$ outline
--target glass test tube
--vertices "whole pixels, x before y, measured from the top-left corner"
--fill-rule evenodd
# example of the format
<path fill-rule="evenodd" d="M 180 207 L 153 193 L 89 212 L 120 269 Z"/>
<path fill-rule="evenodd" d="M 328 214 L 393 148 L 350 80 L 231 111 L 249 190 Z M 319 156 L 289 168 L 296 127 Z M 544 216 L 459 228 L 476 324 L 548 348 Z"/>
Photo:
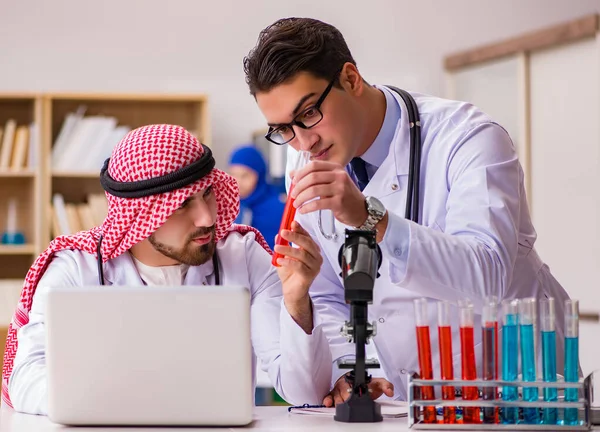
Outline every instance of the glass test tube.
<path fill-rule="evenodd" d="M 482 355 L 483 359 L 482 363 L 483 367 L 483 380 L 498 380 L 498 347 L 497 343 L 498 337 L 498 304 L 497 297 L 490 295 L 485 301 L 482 312 L 482 340 L 483 350 Z M 483 423 L 498 423 L 498 409 L 493 407 L 483 407 Z M 497 389 L 495 387 L 483 387 L 483 400 L 496 400 Z"/>
<path fill-rule="evenodd" d="M 536 381 L 536 366 L 534 332 L 534 323 L 536 303 L 536 298 L 525 298 L 520 301 L 519 306 L 519 322 L 521 349 L 521 366 L 523 381 Z M 539 423 L 539 415 L 538 408 L 523 408 L 524 423 L 529 424 L 535 424 Z M 537 401 L 539 396 L 539 391 L 537 387 L 523 387 L 523 401 Z"/>
<path fill-rule="evenodd" d="M 570 299 L 565 301 L 565 351 L 564 372 L 565 382 L 579 382 L 579 377 L 579 307 L 578 300 L 574 300 Z M 578 408 L 564 408 L 564 423 L 568 425 L 575 425 L 579 423 L 578 418 Z M 579 397 L 578 389 L 565 389 L 565 402 L 577 402 Z"/>
<path fill-rule="evenodd" d="M 447 301 L 440 301 L 437 303 L 438 317 L 438 332 L 441 375 L 441 379 L 446 380 L 454 380 L 452 345 L 452 333 L 450 315 L 450 303 Z M 456 422 L 456 416 L 455 407 L 443 407 L 443 423 L 452 424 Z M 442 400 L 455 400 L 455 394 L 454 386 L 442 386 Z"/>
<path fill-rule="evenodd" d="M 540 299 L 540 319 L 542 343 L 542 350 L 543 380 L 547 382 L 557 382 L 556 359 L 556 352 L 555 309 L 554 298 Z M 558 420 L 558 408 L 543 408 L 542 424 L 557 424 Z M 543 392 L 544 396 L 544 401 L 551 402 L 556 402 L 558 399 L 558 392 L 557 388 L 544 388 Z"/>
<path fill-rule="evenodd" d="M 516 381 L 518 376 L 518 333 L 517 329 L 518 319 L 518 307 L 519 301 L 515 299 L 502 302 L 503 317 L 502 334 L 502 380 L 507 381 Z M 502 415 L 502 423 L 507 424 L 516 424 L 518 421 L 518 408 L 514 407 L 504 407 Z M 514 386 L 504 386 L 502 392 L 502 399 L 505 401 L 517 401 L 518 397 L 518 387 Z"/>
<path fill-rule="evenodd" d="M 461 352 L 462 380 L 473 380 L 477 379 L 476 363 L 474 345 L 474 315 L 473 304 L 469 301 L 459 301 L 459 307 Z M 464 407 L 463 412 L 463 423 L 480 423 L 480 407 Z M 478 387 L 463 387 L 462 391 L 464 400 L 478 400 Z"/>
<path fill-rule="evenodd" d="M 418 355 L 421 379 L 433 379 L 433 374 L 429 325 L 428 302 L 426 298 L 414 299 L 414 304 L 416 327 Z M 423 419 L 424 423 L 437 423 L 436 406 L 423 407 Z M 435 399 L 435 394 L 433 386 L 425 386 L 421 388 L 421 395 L 423 400 L 431 400 Z"/>
<path fill-rule="evenodd" d="M 289 246 L 289 242 L 281 237 L 281 232 L 284 230 L 290 230 L 296 213 L 296 209 L 294 206 L 294 200 L 291 195 L 293 190 L 293 183 L 291 183 L 289 189 L 284 211 L 280 225 L 279 234 L 275 241 L 275 245 Z M 294 168 L 296 171 L 306 165 L 310 160 L 310 153 L 306 151 L 300 151 Z M 280 253 L 274 252 L 272 258 L 272 265 L 279 267 L 277 260 L 283 257 Z"/>

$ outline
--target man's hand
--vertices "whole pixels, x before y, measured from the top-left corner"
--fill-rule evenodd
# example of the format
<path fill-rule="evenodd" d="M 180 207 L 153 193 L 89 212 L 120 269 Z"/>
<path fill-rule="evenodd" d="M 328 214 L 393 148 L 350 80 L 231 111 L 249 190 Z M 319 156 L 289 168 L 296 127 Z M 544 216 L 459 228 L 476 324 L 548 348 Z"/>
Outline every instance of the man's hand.
<path fill-rule="evenodd" d="M 342 375 L 337 381 L 333 389 L 323 400 L 323 405 L 330 407 L 340 404 L 347 400 L 350 396 L 351 386 L 345 381 L 345 375 Z M 372 378 L 371 382 L 368 385 L 371 397 L 374 400 L 379 398 L 382 394 L 386 394 L 388 397 L 392 397 L 394 393 L 394 387 L 392 383 L 382 378 Z"/>
<path fill-rule="evenodd" d="M 292 221 L 291 231 L 283 230 L 280 236 L 291 243 L 293 243 L 299 247 L 276 245 L 274 250 L 284 256 L 276 262 L 280 265 L 277 269 L 279 277 L 282 283 L 282 288 L 285 306 L 291 316 L 302 329 L 308 334 L 312 333 L 313 324 L 312 307 L 308 291 L 319 272 L 323 261 L 319 247 L 298 222 Z"/>
<path fill-rule="evenodd" d="M 361 226 L 367 219 L 368 215 L 364 196 L 347 173 L 343 166 L 333 162 L 323 161 L 314 161 L 293 173 L 293 185 L 292 196 L 295 200 L 294 204 L 302 214 L 308 213 L 327 208 L 333 212 L 335 219 L 344 224 L 355 227 Z"/>

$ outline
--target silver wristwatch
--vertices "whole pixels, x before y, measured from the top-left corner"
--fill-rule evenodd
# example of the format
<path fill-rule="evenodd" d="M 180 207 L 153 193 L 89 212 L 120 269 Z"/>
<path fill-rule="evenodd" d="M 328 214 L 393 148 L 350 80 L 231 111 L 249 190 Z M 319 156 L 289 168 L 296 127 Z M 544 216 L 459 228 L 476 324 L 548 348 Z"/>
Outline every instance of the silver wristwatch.
<path fill-rule="evenodd" d="M 376 224 L 385 217 L 386 209 L 382 203 L 376 198 L 371 196 L 367 196 L 365 200 L 366 207 L 368 214 L 368 216 L 366 220 L 361 226 L 356 229 L 361 230 L 365 230 L 369 231 L 374 229 Z"/>

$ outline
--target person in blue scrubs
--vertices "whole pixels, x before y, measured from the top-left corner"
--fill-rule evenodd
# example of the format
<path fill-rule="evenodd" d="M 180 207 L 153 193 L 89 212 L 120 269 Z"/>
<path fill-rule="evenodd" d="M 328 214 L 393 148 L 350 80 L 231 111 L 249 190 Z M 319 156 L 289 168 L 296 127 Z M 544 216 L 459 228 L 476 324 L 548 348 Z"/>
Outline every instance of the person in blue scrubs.
<path fill-rule="evenodd" d="M 267 182 L 267 165 L 261 153 L 256 147 L 250 145 L 238 148 L 231 155 L 228 172 L 238 181 L 240 189 L 240 213 L 235 222 L 253 226 L 262 233 L 269 245 L 273 250 L 275 237 L 279 228 L 285 204 L 277 188 Z"/>

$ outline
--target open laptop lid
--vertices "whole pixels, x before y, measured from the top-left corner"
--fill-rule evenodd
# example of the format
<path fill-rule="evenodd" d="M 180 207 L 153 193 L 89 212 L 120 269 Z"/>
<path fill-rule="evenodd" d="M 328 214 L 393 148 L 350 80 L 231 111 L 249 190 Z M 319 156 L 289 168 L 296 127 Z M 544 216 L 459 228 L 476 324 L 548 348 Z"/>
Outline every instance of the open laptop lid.
<path fill-rule="evenodd" d="M 157 287 L 139 286 L 134 287 L 100 286 L 96 287 L 57 287 L 49 290 L 47 305 L 47 357 L 50 419 L 58 423 L 94 425 L 237 425 L 250 423 L 252 417 L 253 394 L 252 375 L 252 350 L 250 336 L 250 294 L 244 287 L 210 286 Z"/>

